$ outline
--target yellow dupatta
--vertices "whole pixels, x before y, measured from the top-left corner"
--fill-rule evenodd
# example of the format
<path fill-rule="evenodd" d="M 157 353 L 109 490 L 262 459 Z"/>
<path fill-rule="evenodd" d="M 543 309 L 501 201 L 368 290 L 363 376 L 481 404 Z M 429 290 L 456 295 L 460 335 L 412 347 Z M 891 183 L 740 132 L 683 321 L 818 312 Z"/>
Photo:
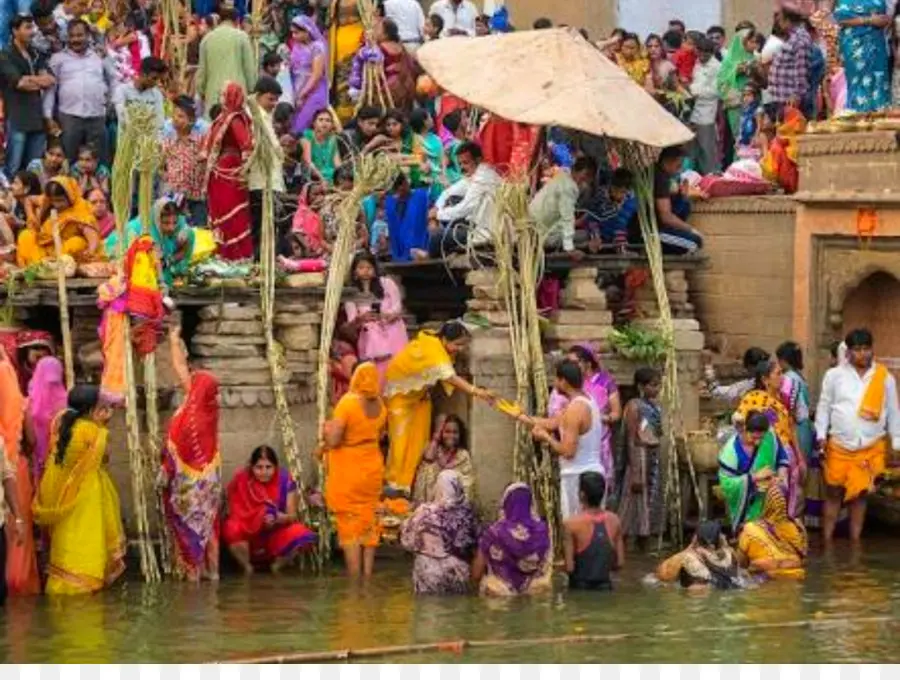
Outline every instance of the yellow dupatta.
<path fill-rule="evenodd" d="M 859 417 L 867 421 L 877 422 L 880 418 L 884 408 L 888 370 L 883 364 L 874 363 L 874 373 L 866 390 L 861 401 L 858 412 Z"/>
<path fill-rule="evenodd" d="M 411 341 L 393 357 L 387 368 L 384 394 L 386 398 L 401 394 L 405 394 L 429 388 L 438 383 L 452 378 L 455 374 L 453 363 L 441 340 L 435 333 L 428 331 L 421 331 L 415 339 Z"/>
<path fill-rule="evenodd" d="M 57 461 L 56 451 L 58 442 L 60 417 L 54 421 L 46 468 L 33 504 L 34 520 L 40 525 L 51 526 L 58 523 L 69 515 L 77 503 L 82 484 L 87 475 L 98 470 L 102 463 L 106 448 L 109 430 L 90 420 L 84 418 L 77 420 L 72 429 L 72 436 L 61 463 Z"/>

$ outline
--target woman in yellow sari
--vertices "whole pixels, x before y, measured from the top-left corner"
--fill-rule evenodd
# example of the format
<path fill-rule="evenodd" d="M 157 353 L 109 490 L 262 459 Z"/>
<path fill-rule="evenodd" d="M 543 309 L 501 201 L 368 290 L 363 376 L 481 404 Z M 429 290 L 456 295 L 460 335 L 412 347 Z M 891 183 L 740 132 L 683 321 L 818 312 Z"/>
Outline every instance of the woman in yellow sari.
<path fill-rule="evenodd" d="M 787 493 L 790 517 L 797 517 L 803 511 L 802 485 L 806 472 L 806 462 L 796 442 L 796 425 L 791 415 L 781 398 L 782 370 L 777 360 L 769 359 L 757 365 L 754 371 L 755 384 L 754 389 L 745 394 L 734 414 L 734 418 L 738 427 L 745 422 L 750 413 L 756 411 L 766 415 L 774 432 L 787 453 L 790 462 Z"/>
<path fill-rule="evenodd" d="M 384 394 L 387 400 L 390 447 L 386 473 L 386 509 L 398 515 L 406 514 L 413 481 L 424 451 L 429 443 L 432 418 L 432 405 L 430 390 L 440 382 L 448 395 L 457 389 L 491 404 L 495 398 L 490 392 L 476 387 L 457 375 L 453 366 L 454 357 L 465 349 L 470 339 L 470 333 L 460 321 L 451 321 L 444 324 L 438 333 L 423 331 L 394 356 L 387 368 Z"/>
<path fill-rule="evenodd" d="M 350 96 L 349 83 L 354 57 L 362 45 L 365 31 L 357 0 L 332 0 L 329 15 L 329 66 L 330 90 L 333 94 L 332 102 L 340 120 L 345 123 L 353 118 L 355 105 Z"/>
<path fill-rule="evenodd" d="M 381 495 L 384 465 L 379 443 L 387 418 L 387 411 L 381 398 L 379 373 L 374 363 L 364 362 L 355 368 L 348 392 L 338 401 L 332 418 L 325 426 L 324 438 L 327 450 L 325 501 L 336 522 L 339 543 L 344 553 L 348 573 L 353 578 L 358 578 L 361 572 L 366 579 L 372 575 L 376 547 L 380 540 L 380 529 L 376 513 Z"/>
<path fill-rule="evenodd" d="M 807 553 L 808 542 L 806 530 L 799 521 L 791 519 L 788 515 L 784 488 L 774 480 L 767 490 L 763 515 L 760 519 L 747 522 L 740 533 L 738 543 L 738 550 L 752 572 L 764 573 L 773 578 L 802 578 L 806 575 L 803 566 Z"/>
<path fill-rule="evenodd" d="M 49 529 L 51 547 L 46 590 L 48 594 L 80 594 L 96 592 L 113 582 L 124 570 L 125 541 L 120 514 L 119 497 L 104 464 L 108 434 L 107 424 L 112 414 L 111 409 L 100 401 L 100 391 L 96 386 L 78 385 L 70 392 L 67 410 L 60 415 L 54 425 L 49 458 L 33 507 L 35 522 Z"/>
<path fill-rule="evenodd" d="M 58 176 L 48 182 L 45 188 L 45 195 L 38 219 L 40 225 L 30 224 L 20 232 L 17 241 L 17 262 L 20 267 L 27 267 L 56 257 L 53 233 L 54 229 L 53 211 L 55 211 L 61 242 L 62 254 L 70 256 L 80 262 L 90 262 L 104 259 L 101 248 L 102 243 L 91 205 L 82 197 L 77 181 L 72 177 Z"/>

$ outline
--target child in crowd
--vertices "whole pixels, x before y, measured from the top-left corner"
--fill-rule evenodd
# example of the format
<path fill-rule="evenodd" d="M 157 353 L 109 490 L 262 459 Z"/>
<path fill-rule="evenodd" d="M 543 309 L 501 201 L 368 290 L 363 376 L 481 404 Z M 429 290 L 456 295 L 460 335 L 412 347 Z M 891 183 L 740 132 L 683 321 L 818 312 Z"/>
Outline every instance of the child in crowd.
<path fill-rule="evenodd" d="M 759 119 L 758 115 L 761 110 L 761 93 L 755 84 L 749 82 L 744 88 L 742 98 L 742 104 L 739 134 L 737 145 L 737 154 L 738 158 L 759 160 L 762 156 L 759 148 L 754 144 L 759 128 Z"/>
<path fill-rule="evenodd" d="M 674 52 L 671 57 L 671 61 L 676 68 L 681 83 L 686 86 L 690 86 L 693 80 L 695 67 L 699 59 L 697 47 L 698 40 L 706 37 L 695 32 L 691 32 L 682 38 L 681 45 Z M 669 43 L 675 42 L 675 38 L 670 36 Z"/>
<path fill-rule="evenodd" d="M 444 22 L 442 16 L 436 14 L 432 14 L 427 18 L 424 28 L 425 41 L 430 41 L 439 39 L 444 29 Z"/>
<path fill-rule="evenodd" d="M 376 198 L 375 214 L 370 227 L 370 248 L 377 258 L 382 259 L 390 259 L 390 253 L 389 230 L 386 213 L 386 196 L 383 194 Z"/>
<path fill-rule="evenodd" d="M 615 214 L 599 222 L 599 236 L 603 245 L 612 245 L 617 252 L 625 252 L 628 242 L 629 230 L 636 221 L 638 209 L 638 202 L 632 188 L 634 180 L 633 174 L 624 168 L 620 168 L 614 171 L 608 191 L 610 202 L 614 208 Z M 594 252 L 595 238 L 589 240 L 589 248 Z"/>
<path fill-rule="evenodd" d="M 99 189 L 108 195 L 110 191 L 110 173 L 108 168 L 100 163 L 95 149 L 89 145 L 84 145 L 79 148 L 77 161 L 70 174 L 77 182 L 84 197 L 93 189 Z"/>
<path fill-rule="evenodd" d="M 445 175 L 447 186 L 454 184 L 462 178 L 462 174 L 457 155 L 458 150 L 461 144 L 466 141 L 466 123 L 463 109 L 453 111 L 445 116 L 443 120 L 443 126 L 451 136 L 449 142 L 445 143 Z"/>

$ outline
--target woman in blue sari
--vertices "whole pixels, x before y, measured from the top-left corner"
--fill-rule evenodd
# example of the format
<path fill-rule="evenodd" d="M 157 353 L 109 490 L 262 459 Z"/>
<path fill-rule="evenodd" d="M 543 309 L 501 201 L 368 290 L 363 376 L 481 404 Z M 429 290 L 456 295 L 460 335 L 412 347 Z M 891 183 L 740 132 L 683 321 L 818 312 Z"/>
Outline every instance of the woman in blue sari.
<path fill-rule="evenodd" d="M 889 61 L 888 39 L 885 30 L 891 23 L 891 18 L 887 15 L 887 0 L 837 0 L 833 14 L 840 27 L 840 46 L 847 83 L 847 107 L 852 111 L 865 113 L 883 110 L 891 106 L 891 75 Z"/>
<path fill-rule="evenodd" d="M 171 287 L 175 278 L 187 275 L 194 254 L 195 232 L 188 224 L 186 217 L 179 211 L 177 203 L 170 197 L 163 197 L 154 204 L 152 212 L 152 221 L 147 231 L 159 249 L 163 267 L 163 279 L 166 285 Z M 125 225 L 126 250 L 144 231 L 140 218 L 135 218 Z M 119 232 L 113 231 L 104 242 L 104 247 L 109 257 L 113 258 L 117 257 Z"/>

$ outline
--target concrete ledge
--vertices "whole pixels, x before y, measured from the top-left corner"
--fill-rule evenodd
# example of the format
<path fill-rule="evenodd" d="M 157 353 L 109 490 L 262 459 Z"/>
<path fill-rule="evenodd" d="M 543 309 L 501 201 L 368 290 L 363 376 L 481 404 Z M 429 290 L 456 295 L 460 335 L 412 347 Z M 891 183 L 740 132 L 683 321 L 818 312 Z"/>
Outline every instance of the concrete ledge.
<path fill-rule="evenodd" d="M 723 214 L 746 213 L 769 214 L 791 214 L 796 212 L 797 202 L 793 196 L 776 195 L 768 196 L 744 196 L 724 198 L 716 198 L 705 201 L 694 201 L 692 205 L 692 212 L 696 214 Z"/>

